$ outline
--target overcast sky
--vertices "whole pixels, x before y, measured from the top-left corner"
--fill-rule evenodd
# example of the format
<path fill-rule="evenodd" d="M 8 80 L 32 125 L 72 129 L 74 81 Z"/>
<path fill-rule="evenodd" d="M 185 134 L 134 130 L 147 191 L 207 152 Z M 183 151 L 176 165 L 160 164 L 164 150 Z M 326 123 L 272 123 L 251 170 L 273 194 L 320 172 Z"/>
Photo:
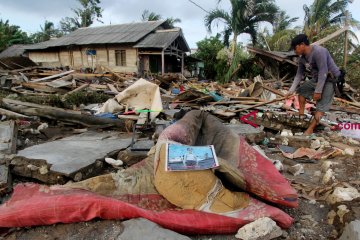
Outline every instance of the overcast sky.
<path fill-rule="evenodd" d="M 214 24 L 212 34 L 208 33 L 204 25 L 204 18 L 206 12 L 192 3 L 188 0 L 101 0 L 100 6 L 104 9 L 102 21 L 107 25 L 134 22 L 140 21 L 142 12 L 146 9 L 159 14 L 165 18 L 170 17 L 178 18 L 183 21 L 175 26 L 182 27 L 186 40 L 191 48 L 196 48 L 196 42 L 222 31 L 221 22 L 217 28 Z M 0 0 L 0 19 L 6 20 L 8 19 L 11 24 L 20 26 L 22 30 L 32 34 L 40 30 L 40 25 L 44 24 L 45 20 L 52 21 L 57 26 L 59 21 L 64 17 L 69 16 L 73 16 L 72 8 L 76 8 L 79 6 L 77 0 Z M 305 0 L 301 1 L 295 0 L 275 0 L 279 7 L 284 10 L 292 17 L 299 17 L 299 21 L 293 25 L 303 25 L 304 12 L 302 8 L 304 4 L 310 5 L 313 0 Z M 191 0 L 203 8 L 208 11 L 215 8 L 218 0 Z M 355 9 L 360 9 L 360 0 L 354 0 L 349 9 L 355 19 L 360 20 L 360 11 L 355 11 Z M 223 0 L 219 7 L 228 10 L 229 8 L 229 0 Z M 241 35 L 239 40 L 245 42 L 249 39 L 245 35 Z M 103 25 L 100 23 L 96 23 L 93 26 Z"/>

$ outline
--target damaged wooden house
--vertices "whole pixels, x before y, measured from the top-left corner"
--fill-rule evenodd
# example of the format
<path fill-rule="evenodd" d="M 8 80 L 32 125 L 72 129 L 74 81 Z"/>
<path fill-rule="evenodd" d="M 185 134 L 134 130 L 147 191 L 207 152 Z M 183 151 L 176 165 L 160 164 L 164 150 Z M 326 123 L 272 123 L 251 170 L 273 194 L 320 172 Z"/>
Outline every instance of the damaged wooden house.
<path fill-rule="evenodd" d="M 182 73 L 184 68 L 184 61 L 185 53 L 190 51 L 189 47 L 180 28 L 170 28 L 165 21 L 149 21 L 145 22 L 112 25 L 96 27 L 81 28 L 63 37 L 32 45 L 27 47 L 28 55 L 31 60 L 43 66 L 56 67 L 68 67 L 75 69 L 89 68 L 94 69 L 101 66 L 105 66 L 115 72 L 135 73 L 142 75 L 148 72 L 157 73 Z"/>

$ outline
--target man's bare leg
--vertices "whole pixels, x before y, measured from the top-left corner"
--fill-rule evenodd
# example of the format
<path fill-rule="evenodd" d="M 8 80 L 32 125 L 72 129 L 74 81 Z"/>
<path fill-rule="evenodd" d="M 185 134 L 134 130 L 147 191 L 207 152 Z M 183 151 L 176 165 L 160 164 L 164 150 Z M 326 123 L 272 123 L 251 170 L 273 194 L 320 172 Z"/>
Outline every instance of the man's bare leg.
<path fill-rule="evenodd" d="M 304 115 L 306 100 L 304 96 L 298 95 L 299 105 L 299 113 L 300 117 L 302 115 Z"/>
<path fill-rule="evenodd" d="M 321 119 L 324 114 L 325 113 L 321 112 L 316 111 L 314 117 L 310 123 L 310 124 L 308 128 L 304 133 L 304 135 L 311 135 L 313 132 L 315 128 L 319 123 Z"/>

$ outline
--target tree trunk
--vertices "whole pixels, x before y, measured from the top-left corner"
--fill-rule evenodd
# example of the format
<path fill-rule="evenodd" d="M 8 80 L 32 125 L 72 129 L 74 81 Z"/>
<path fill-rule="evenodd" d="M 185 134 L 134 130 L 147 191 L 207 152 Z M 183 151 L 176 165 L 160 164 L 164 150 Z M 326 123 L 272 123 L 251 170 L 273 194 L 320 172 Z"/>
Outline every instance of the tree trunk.
<path fill-rule="evenodd" d="M 236 51 L 237 45 L 237 36 L 238 36 L 237 32 L 232 33 L 234 34 L 232 42 L 232 52 L 231 50 L 232 58 L 234 59 Z"/>

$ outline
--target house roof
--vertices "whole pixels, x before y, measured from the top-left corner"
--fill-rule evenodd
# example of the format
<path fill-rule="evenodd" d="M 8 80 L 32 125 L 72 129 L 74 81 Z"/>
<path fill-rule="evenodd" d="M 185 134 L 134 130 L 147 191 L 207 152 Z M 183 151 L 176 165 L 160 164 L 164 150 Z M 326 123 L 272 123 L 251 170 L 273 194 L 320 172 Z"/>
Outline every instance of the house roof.
<path fill-rule="evenodd" d="M 186 52 L 190 51 L 190 49 L 184 37 L 180 28 L 173 28 L 175 29 L 158 30 L 152 33 L 151 33 L 133 47 L 138 48 L 157 48 L 164 49 L 168 47 L 168 46 L 178 38 L 179 40 L 179 48 L 184 51 Z"/>
<path fill-rule="evenodd" d="M 0 58 L 15 57 L 22 56 L 24 53 L 27 46 L 30 46 L 28 45 L 20 44 L 16 44 L 7 48 L 0 53 Z"/>
<path fill-rule="evenodd" d="M 74 45 L 104 44 L 119 43 L 136 43 L 147 35 L 154 30 L 165 23 L 165 21 L 148 21 L 144 22 L 123 24 L 95 27 L 80 28 L 69 34 L 62 37 L 26 47 L 26 49 L 30 50 L 45 49 L 55 47 Z"/>

